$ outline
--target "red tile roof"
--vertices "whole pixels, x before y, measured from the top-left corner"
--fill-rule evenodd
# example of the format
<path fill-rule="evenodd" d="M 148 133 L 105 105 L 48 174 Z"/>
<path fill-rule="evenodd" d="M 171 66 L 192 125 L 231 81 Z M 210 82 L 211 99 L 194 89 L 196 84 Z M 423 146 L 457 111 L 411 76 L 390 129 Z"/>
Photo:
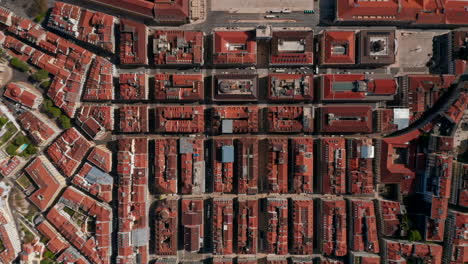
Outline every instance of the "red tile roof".
<path fill-rule="evenodd" d="M 268 91 L 268 99 L 276 101 L 308 101 L 313 99 L 314 89 L 314 79 L 313 74 L 288 74 L 276 73 L 274 74 L 269 74 Z"/>
<path fill-rule="evenodd" d="M 156 254 L 161 255 L 176 255 L 178 247 L 178 200 L 162 200 L 156 201 L 156 205 L 155 214 L 157 220 L 155 226 L 156 234 L 155 236 Z"/>
<path fill-rule="evenodd" d="M 46 243 L 46 247 L 51 251 L 56 254 L 69 247 L 70 247 L 70 245 L 60 234 L 48 221 L 45 220 L 36 226 L 36 228 L 44 237 L 48 239 L 48 242 Z"/>
<path fill-rule="evenodd" d="M 420 24 L 455 24 L 457 25 L 468 24 L 466 20 L 466 2 L 462 0 L 443 0 L 435 2 L 431 0 L 408 0 L 403 2 L 395 0 L 386 1 L 384 5 L 382 3 L 373 1 L 361 1 L 358 3 L 351 0 L 337 0 L 337 6 L 336 19 L 339 21 L 365 21 L 369 22 L 376 21 L 384 21 L 392 23 L 397 22 Z"/>
<path fill-rule="evenodd" d="M 321 186 L 320 186 L 322 193 L 329 194 L 344 194 L 346 191 L 346 180 L 345 182 L 346 174 L 346 158 L 345 139 L 341 137 L 337 137 L 333 138 L 322 138 L 320 144 L 321 154 L 321 159 L 320 167 L 321 177 L 318 178 L 321 179 Z"/>
<path fill-rule="evenodd" d="M 119 177 L 118 186 L 118 198 L 119 205 L 118 216 L 119 220 L 118 227 L 118 239 L 120 242 L 117 251 L 117 263 L 124 263 L 135 262 L 138 257 L 145 264 L 148 260 L 148 245 L 149 237 L 147 208 L 148 170 L 148 140 L 145 138 L 126 138 L 118 140 L 117 165 L 117 173 Z"/>
<path fill-rule="evenodd" d="M 382 229 L 382 233 L 386 236 L 394 236 L 400 234 L 396 232 L 401 231 L 402 225 L 401 227 L 402 222 L 401 221 L 403 216 L 403 212 L 400 203 L 395 201 L 381 200 L 378 201 L 380 210 Z"/>
<path fill-rule="evenodd" d="M 88 141 L 74 128 L 70 128 L 64 132 L 61 136 L 54 141 L 52 145 L 47 148 L 47 153 L 53 163 L 68 177 L 72 176 L 75 171 L 84 159 L 86 155 L 91 148 L 94 144 Z"/>
<path fill-rule="evenodd" d="M 30 201 L 36 205 L 41 211 L 45 211 L 50 206 L 53 201 L 57 196 L 65 184 L 65 180 L 49 161 L 43 156 L 39 156 L 32 161 L 25 169 L 26 174 L 30 177 L 37 187 L 37 189 L 28 197 Z"/>
<path fill-rule="evenodd" d="M 257 133 L 259 130 L 259 108 L 255 106 L 215 106 L 212 111 L 212 130 L 214 134 L 233 133 L 237 134 L 242 133 Z M 224 127 L 227 126 L 226 122 L 232 122 L 232 129 Z"/>
<path fill-rule="evenodd" d="M 314 123 L 313 119 L 314 117 L 314 111 L 313 107 L 305 106 L 269 106 L 267 115 L 268 121 L 268 131 L 275 133 L 289 133 L 308 132 L 312 132 Z"/>
<path fill-rule="evenodd" d="M 170 101 L 174 100 L 178 101 L 193 100 L 202 100 L 204 97 L 204 79 L 202 74 L 155 74 L 155 91 L 154 98 L 158 100 L 166 100 Z"/>
<path fill-rule="evenodd" d="M 85 83 L 84 91 L 83 96 L 83 100 L 113 100 L 114 98 L 113 73 L 114 65 L 106 59 L 99 57 L 97 57 L 93 62 L 90 68 L 87 79 Z"/>
<path fill-rule="evenodd" d="M 157 30 L 153 36 L 153 43 L 154 63 L 159 65 L 166 64 L 203 64 L 204 56 L 204 34 L 200 31 L 177 31 L 173 30 L 167 31 Z"/>
<path fill-rule="evenodd" d="M 120 64 L 148 64 L 147 44 L 148 32 L 147 27 L 143 24 L 132 21 L 131 20 L 121 19 L 120 22 Z"/>
<path fill-rule="evenodd" d="M 179 157 L 179 153 L 177 147 L 177 139 L 173 138 L 169 139 L 168 138 L 164 139 L 155 139 L 155 188 L 157 193 L 170 194 L 177 194 L 178 179 L 178 175 L 183 173 L 183 171 L 180 171 L 178 165 Z"/>
<path fill-rule="evenodd" d="M 255 38 L 255 33 L 252 31 L 215 31 L 213 38 L 213 64 L 256 64 L 257 60 L 257 46 Z"/>
<path fill-rule="evenodd" d="M 375 213 L 373 201 L 365 200 L 350 200 L 351 210 L 350 209 L 351 215 L 350 214 L 351 220 L 349 228 L 352 235 L 350 243 L 350 249 L 354 251 L 364 251 L 370 253 L 376 253 L 376 254 L 380 252 L 379 241 L 377 231 L 377 218 Z"/>
<path fill-rule="evenodd" d="M 314 216 L 313 199 L 292 199 L 292 211 L 293 209 L 292 218 L 292 243 L 290 253 L 302 255 L 313 254 L 314 227 Z"/>
<path fill-rule="evenodd" d="M 104 173 L 94 166 L 87 162 L 86 162 L 76 175 L 73 177 L 72 182 L 75 185 L 86 191 L 90 194 L 102 201 L 109 203 L 112 201 L 113 178 L 109 175 Z"/>
<path fill-rule="evenodd" d="M 183 247 L 186 251 L 193 252 L 197 252 L 203 247 L 204 229 L 204 201 L 201 199 L 183 199 L 181 203 L 181 208 L 182 216 L 181 222 L 183 229 Z"/>
<path fill-rule="evenodd" d="M 39 145 L 46 145 L 61 132 L 56 126 L 43 116 L 37 112 L 27 111 L 20 115 L 17 119 L 20 124 L 24 130 L 26 130 L 33 140 Z"/>
<path fill-rule="evenodd" d="M 16 156 L 15 156 L 11 158 L 7 158 L 0 162 L 0 175 L 5 176 L 3 177 L 8 177 L 14 172 L 18 169 L 19 169 L 19 165 L 21 164 L 21 160 Z"/>
<path fill-rule="evenodd" d="M 240 254 L 257 254 L 258 228 L 258 200 L 248 200 L 238 199 L 237 223 L 237 252 Z M 240 264 L 240 258 L 239 261 Z"/>
<path fill-rule="evenodd" d="M 452 243 L 451 245 L 443 245 L 446 247 L 447 255 L 443 255 L 449 260 L 449 263 L 456 264 L 460 264 L 468 262 L 468 239 L 466 236 L 466 224 L 468 221 L 468 214 L 460 212 L 454 211 L 449 212 L 450 223 L 449 230 L 453 230 L 452 232 L 448 232 L 448 239 L 451 239 Z"/>
<path fill-rule="evenodd" d="M 119 81 L 120 99 L 123 100 L 148 100 L 148 76 L 144 73 L 122 73 L 119 77 Z"/>
<path fill-rule="evenodd" d="M 213 156 L 212 160 L 213 164 L 212 166 L 213 172 L 213 191 L 221 193 L 234 193 L 234 178 L 235 158 L 231 161 L 222 160 L 225 156 L 224 152 L 227 147 L 235 152 L 234 141 L 232 138 L 217 138 L 213 140 Z"/>
<path fill-rule="evenodd" d="M 314 50 L 314 45 L 313 47 L 314 40 L 313 31 L 291 31 L 274 31 L 272 37 L 271 44 L 270 65 L 298 65 L 313 64 L 314 60 L 313 54 Z"/>
<path fill-rule="evenodd" d="M 114 17 L 103 13 L 81 8 L 77 6 L 60 2 L 56 2 L 54 8 L 53 8 L 48 21 L 47 26 L 85 42 L 98 46 L 109 52 L 114 52 Z"/>
<path fill-rule="evenodd" d="M 156 131 L 166 133 L 201 133 L 205 131 L 204 110 L 205 112 L 204 106 L 160 106 L 156 108 Z"/>
<path fill-rule="evenodd" d="M 371 106 L 345 105 L 347 106 L 324 106 L 320 108 L 320 122 L 321 126 L 320 131 L 327 133 L 369 133 L 373 132 L 373 111 Z"/>
<path fill-rule="evenodd" d="M 417 130 L 413 130 L 412 132 L 395 137 L 384 138 L 381 142 L 381 151 L 380 164 L 381 182 L 385 184 L 400 184 L 400 189 L 402 194 L 407 194 L 414 191 L 416 181 L 415 183 L 416 170 L 415 165 L 417 141 L 421 133 Z"/>
<path fill-rule="evenodd" d="M 372 138 L 354 138 L 347 140 L 347 187 L 348 193 L 359 195 L 359 194 L 370 195 L 374 193 L 374 175 L 373 171 L 374 149 Z M 371 151 L 372 157 L 370 154 Z"/>
<path fill-rule="evenodd" d="M 212 234 L 213 253 L 217 255 L 228 255 L 234 253 L 233 247 L 234 239 L 234 223 L 233 225 L 234 218 L 233 199 L 215 198 L 213 200 Z"/>
<path fill-rule="evenodd" d="M 269 193 L 288 193 L 288 159 L 288 138 L 268 138 L 267 143 L 268 143 L 267 164 L 267 179 L 266 183 L 267 185 L 266 189 L 267 189 Z"/>
<path fill-rule="evenodd" d="M 292 169 L 293 173 L 292 176 L 292 180 L 290 188 L 292 192 L 299 194 L 300 193 L 313 193 L 313 183 L 314 181 L 313 176 L 314 166 L 313 151 L 314 147 L 312 138 L 294 138 L 291 140 L 292 150 Z"/>
<path fill-rule="evenodd" d="M 320 62 L 322 65 L 347 64 L 355 64 L 355 33 L 352 31 L 324 31 L 320 37 Z"/>
<path fill-rule="evenodd" d="M 106 131 L 112 131 L 114 128 L 114 110 L 113 106 L 105 105 L 89 105 L 89 104 L 80 107 L 77 112 L 76 117 L 77 122 L 78 121 L 79 125 L 86 134 L 92 138 L 101 138 Z"/>
<path fill-rule="evenodd" d="M 13 101 L 29 108 L 37 108 L 38 106 L 42 101 L 42 97 L 39 95 L 30 91 L 32 89 L 21 84 L 11 82 L 6 85 L 6 88 L 4 94 L 5 97 Z"/>
<path fill-rule="evenodd" d="M 182 194 L 198 194 L 204 192 L 204 184 L 205 178 L 204 169 L 205 165 L 204 158 L 204 140 L 200 138 L 179 138 L 179 158 L 178 156 L 180 167 L 180 180 L 181 180 L 179 192 Z"/>
<path fill-rule="evenodd" d="M 346 202 L 343 200 L 322 200 L 321 203 L 322 209 L 321 224 L 318 226 L 321 226 L 322 238 L 321 244 L 322 253 L 328 256 L 332 255 L 340 257 L 346 255 L 348 250 L 347 245 L 347 233 L 346 210 Z"/>
<path fill-rule="evenodd" d="M 341 100 L 345 101 L 358 100 L 382 100 L 382 97 L 396 95 L 398 85 L 395 79 L 372 79 L 368 78 L 363 74 L 326 74 L 321 77 L 321 100 Z M 387 99 L 391 100 L 392 98 Z"/>
<path fill-rule="evenodd" d="M 428 108 L 432 107 L 439 98 L 448 90 L 452 83 L 455 79 L 455 75 L 429 75 L 426 74 L 422 75 L 407 75 L 408 91 L 408 102 L 410 110 L 413 115 L 411 119 L 412 122 L 418 119 Z"/>
<path fill-rule="evenodd" d="M 109 205 L 99 202 L 79 191 L 73 187 L 68 187 L 62 195 L 58 203 L 48 212 L 46 217 L 69 242 L 78 249 L 78 251 L 89 259 L 94 263 L 110 264 L 111 248 L 112 216 L 112 210 Z M 95 234 L 91 236 L 87 234 L 88 230 L 79 225 L 69 214 L 65 209 L 67 207 L 74 211 L 78 210 L 88 217 L 95 219 Z"/>
<path fill-rule="evenodd" d="M 119 127 L 121 132 L 130 133 L 145 133 L 149 131 L 148 107 L 147 105 L 125 105 L 119 109 L 120 122 Z"/>
<path fill-rule="evenodd" d="M 258 154 L 259 146 L 258 139 L 254 138 L 250 138 L 242 137 L 237 140 L 236 145 L 238 155 L 237 156 L 237 179 L 238 181 L 237 192 L 241 194 L 256 194 L 258 191 L 258 174 L 259 176 L 258 167 Z"/>
<path fill-rule="evenodd" d="M 266 237 L 266 251 L 268 254 L 285 255 L 288 253 L 288 203 L 287 199 L 281 198 L 266 198 L 266 222 L 268 226 Z"/>
<path fill-rule="evenodd" d="M 108 148 L 103 145 L 99 145 L 95 147 L 94 147 L 89 155 L 88 154 L 87 160 L 105 172 L 108 173 L 111 171 L 112 167 L 112 153 Z"/>

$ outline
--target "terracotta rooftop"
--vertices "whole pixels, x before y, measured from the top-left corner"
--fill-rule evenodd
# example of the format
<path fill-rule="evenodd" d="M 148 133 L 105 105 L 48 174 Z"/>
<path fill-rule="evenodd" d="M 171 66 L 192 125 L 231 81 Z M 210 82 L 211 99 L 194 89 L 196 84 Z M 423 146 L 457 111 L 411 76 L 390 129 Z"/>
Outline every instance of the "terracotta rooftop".
<path fill-rule="evenodd" d="M 325 65 L 334 65 L 338 64 L 341 65 L 351 64 L 355 64 L 355 35 L 354 31 L 324 31 L 320 36 L 320 64 Z"/>
<path fill-rule="evenodd" d="M 257 46 L 255 37 L 255 33 L 252 31 L 215 31 L 213 34 L 213 64 L 256 64 L 257 60 Z"/>
<path fill-rule="evenodd" d="M 49 17 L 47 26 L 83 41 L 99 47 L 109 52 L 114 52 L 114 17 L 103 13 L 81 8 L 77 6 L 60 2 L 56 2 Z"/>
<path fill-rule="evenodd" d="M 266 238 L 266 251 L 268 254 L 285 255 L 288 253 L 288 200 L 283 198 L 267 198 L 265 202 L 266 202 L 266 222 L 269 227 L 267 231 Z"/>
<path fill-rule="evenodd" d="M 331 100 L 346 101 L 371 100 L 376 100 L 380 101 L 385 100 L 392 100 L 394 95 L 396 94 L 398 85 L 396 79 L 375 79 L 367 77 L 363 74 L 325 74 L 320 77 L 320 96 L 321 100 L 327 101 Z"/>
<path fill-rule="evenodd" d="M 181 222 L 183 229 L 183 249 L 190 252 L 198 252 L 203 247 L 204 233 L 204 201 L 201 199 L 184 199 L 181 203 L 181 208 L 182 216 Z"/>
<path fill-rule="evenodd" d="M 79 125 L 84 132 L 89 136 L 94 139 L 102 138 L 107 131 L 112 131 L 114 128 L 114 110 L 113 106 L 107 105 L 93 105 L 87 104 L 79 108 L 76 115 L 76 119 Z"/>
<path fill-rule="evenodd" d="M 113 79 L 113 75 L 114 65 L 106 59 L 99 57 L 97 57 L 93 62 L 90 68 L 87 79 L 85 83 L 84 91 L 83 96 L 83 100 L 112 100 L 115 98 L 114 93 Z"/>
<path fill-rule="evenodd" d="M 148 64 L 147 43 L 148 36 L 148 32 L 147 27 L 143 24 L 129 20 L 121 19 L 120 22 L 120 64 L 134 64 L 141 65 Z"/>
<path fill-rule="evenodd" d="M 324 106 L 319 109 L 320 113 L 320 131 L 327 133 L 372 133 L 374 130 L 373 123 L 373 111 L 371 106 L 345 105 L 347 106 Z"/>
<path fill-rule="evenodd" d="M 276 73 L 274 74 L 269 74 L 268 93 L 268 99 L 275 101 L 308 101 L 313 99 L 314 91 L 314 78 L 312 74 L 288 74 Z"/>
<path fill-rule="evenodd" d="M 292 176 L 292 180 L 290 188 L 293 193 L 313 193 L 313 186 L 314 178 L 313 180 L 314 162 L 313 154 L 314 150 L 313 139 L 309 138 L 291 138 L 292 152 L 292 168 L 293 172 Z"/>
<path fill-rule="evenodd" d="M 250 138 L 242 137 L 237 140 L 236 146 L 238 155 L 237 156 L 237 179 L 238 183 L 237 190 L 238 193 L 255 194 L 258 192 L 258 178 L 259 174 L 258 167 L 258 154 L 259 146 L 258 139 L 254 138 Z"/>
<path fill-rule="evenodd" d="M 314 40 L 313 31 L 274 31 L 272 37 L 271 44 L 270 65 L 302 65 L 313 64 L 314 60 L 314 48 L 313 44 Z"/>
<path fill-rule="evenodd" d="M 5 97 L 19 104 L 28 108 L 38 108 L 39 105 L 42 101 L 42 97 L 40 94 L 32 92 L 31 93 L 32 89 L 22 84 L 10 82 L 6 86 L 6 88 L 4 94 Z"/>
<path fill-rule="evenodd" d="M 269 133 L 287 133 L 312 132 L 314 125 L 314 108 L 309 106 L 269 106 L 267 114 L 268 128 Z"/>
<path fill-rule="evenodd" d="M 288 193 L 288 152 L 288 138 L 269 138 L 267 141 L 268 146 L 267 161 L 267 171 L 266 188 L 269 193 Z"/>
<path fill-rule="evenodd" d="M 158 193 L 169 194 L 176 194 L 178 185 L 178 175 L 184 173 L 183 171 L 179 170 L 178 161 L 179 163 L 179 154 L 177 146 L 178 144 L 176 137 L 171 139 L 168 138 L 164 139 L 155 139 L 155 188 Z"/>
<path fill-rule="evenodd" d="M 214 101 L 257 101 L 259 92 L 258 83 L 258 78 L 257 74 L 237 74 L 233 73 L 231 74 L 218 74 L 213 77 L 212 97 Z"/>
<path fill-rule="evenodd" d="M 237 238 L 236 236 L 237 244 L 237 252 L 240 254 L 253 254 L 257 253 L 258 233 L 258 207 L 258 200 L 248 200 L 240 199 L 238 201 L 237 222 Z M 239 261 L 240 264 L 240 258 Z"/>
<path fill-rule="evenodd" d="M 73 187 L 68 187 L 64 192 L 57 203 L 49 211 L 46 217 L 49 222 L 56 227 L 59 232 L 82 254 L 95 263 L 110 264 L 111 246 L 112 218 L 112 210 L 108 204 L 101 203 L 79 191 Z M 84 227 L 80 226 L 76 220 L 69 215 L 69 211 L 75 212 L 79 210 L 87 216 L 95 219 L 96 230 L 94 235 L 87 234 L 88 230 Z M 67 206 L 70 210 L 68 211 L 64 210 Z"/>
<path fill-rule="evenodd" d="M 205 111 L 204 106 L 160 106 L 156 108 L 156 131 L 163 133 L 200 133 L 204 132 L 205 128 L 204 111 Z"/>
<path fill-rule="evenodd" d="M 119 99 L 124 100 L 148 100 L 148 76 L 143 73 L 122 73 L 119 77 L 119 86 L 120 94 Z"/>
<path fill-rule="evenodd" d="M 128 133 L 145 133 L 149 131 L 148 105 L 125 105 L 119 109 L 119 127 L 121 132 Z"/>
<path fill-rule="evenodd" d="M 292 218 L 292 243 L 290 253 L 293 254 L 305 255 L 313 253 L 314 227 L 314 221 L 313 223 L 314 215 L 313 200 L 309 199 L 292 199 L 292 211 L 293 209 Z"/>
<path fill-rule="evenodd" d="M 234 238 L 234 207 L 232 199 L 214 198 L 213 201 L 212 233 L 213 253 L 218 255 L 226 255 L 233 254 L 234 250 L 233 248 Z"/>
<path fill-rule="evenodd" d="M 374 207 L 373 201 L 365 200 L 350 200 L 351 211 L 351 219 L 349 228 L 350 240 L 350 249 L 354 251 L 364 251 L 370 253 L 379 253 L 380 251 L 377 224 L 377 219 Z"/>
<path fill-rule="evenodd" d="M 156 233 L 155 243 L 156 247 L 156 254 L 161 255 L 177 255 L 178 239 L 178 200 L 160 200 L 156 202 L 156 208 L 155 210 L 156 220 L 157 218 L 155 227 Z"/>
<path fill-rule="evenodd" d="M 215 134 L 229 134 L 236 133 L 234 134 L 245 133 L 255 133 L 259 131 L 259 111 L 258 107 L 254 106 L 217 106 L 212 109 L 212 132 Z"/>
<path fill-rule="evenodd" d="M 85 190 L 90 194 L 105 202 L 109 203 L 112 201 L 113 177 L 94 166 L 86 162 L 72 180 L 72 183 L 84 190 Z"/>
<path fill-rule="evenodd" d="M 94 144 L 94 143 L 87 141 L 75 128 L 71 128 L 67 130 L 58 138 L 47 149 L 47 153 L 53 163 L 68 177 L 72 176 L 75 171 L 84 159 L 86 155 L 91 148 Z"/>
<path fill-rule="evenodd" d="M 178 101 L 195 100 L 203 100 L 204 96 L 204 79 L 202 74 L 155 74 L 155 91 L 154 98 L 158 100 Z"/>
<path fill-rule="evenodd" d="M 375 147 L 372 138 L 354 138 L 352 139 L 347 139 L 347 177 L 347 192 L 353 194 L 371 195 L 375 192 L 374 187 L 374 169 L 373 163 L 375 155 Z"/>
<path fill-rule="evenodd" d="M 346 156 L 345 139 L 341 137 L 335 137 L 333 138 L 322 138 L 320 142 L 320 161 L 321 159 L 320 168 L 320 174 L 319 179 L 321 192 L 327 194 L 342 194 L 346 193 Z"/>
<path fill-rule="evenodd" d="M 37 144 L 41 146 L 47 145 L 53 139 L 57 136 L 60 132 L 59 128 L 54 124 L 49 121 L 45 116 L 36 112 L 31 111 L 27 111 L 20 115 L 17 119 L 20 124 L 24 130 L 26 130 L 31 137 L 35 142 Z"/>
<path fill-rule="evenodd" d="M 320 247 L 324 255 L 331 256 L 336 256 L 338 257 L 346 255 L 348 250 L 347 245 L 347 233 L 346 210 L 346 202 L 343 200 L 322 200 L 321 202 L 322 216 L 319 218 L 322 219 L 320 224 L 321 228 L 321 234 L 322 238 Z"/>
<path fill-rule="evenodd" d="M 148 262 L 148 249 L 149 233 L 147 209 L 149 205 L 147 203 L 148 175 L 148 140 L 145 138 L 127 138 L 118 140 L 117 165 L 117 173 L 119 177 L 119 181 L 117 182 L 119 207 L 118 214 L 119 221 L 118 226 L 118 239 L 120 242 L 117 251 L 117 263 L 122 263 L 136 262 L 137 258 L 143 263 Z"/>
<path fill-rule="evenodd" d="M 400 22 L 404 23 L 425 24 L 452 24 L 459 25 L 468 24 L 466 20 L 466 2 L 462 0 L 444 0 L 435 2 L 431 0 L 409 0 L 401 2 L 397 0 L 386 1 L 384 4 L 377 1 L 361 1 L 358 3 L 352 0 L 337 0 L 336 9 L 336 21 L 362 21 L 366 22 L 383 21 L 390 23 Z"/>
<path fill-rule="evenodd" d="M 25 169 L 26 174 L 30 177 L 37 187 L 37 189 L 28 197 L 30 201 L 34 203 L 41 211 L 45 211 L 51 204 L 65 185 L 65 180 L 45 156 L 39 156 L 33 160 Z"/>
<path fill-rule="evenodd" d="M 196 64 L 200 65 L 203 64 L 204 58 L 204 34 L 200 31 L 178 31 L 173 30 L 169 31 L 156 31 L 153 37 L 153 45 L 154 63 L 158 65 L 169 64 Z"/>

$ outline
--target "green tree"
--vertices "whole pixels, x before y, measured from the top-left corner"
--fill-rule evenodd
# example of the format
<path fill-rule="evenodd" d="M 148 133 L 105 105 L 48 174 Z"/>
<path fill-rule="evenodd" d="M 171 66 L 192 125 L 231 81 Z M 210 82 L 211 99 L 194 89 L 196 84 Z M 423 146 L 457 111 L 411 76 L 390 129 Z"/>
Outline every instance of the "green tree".
<path fill-rule="evenodd" d="M 45 90 L 49 88 L 51 83 L 49 82 L 51 81 L 43 81 L 40 85 L 40 87 L 44 89 Z"/>
<path fill-rule="evenodd" d="M 7 146 L 6 151 L 9 156 L 15 156 L 16 154 L 16 149 L 19 147 L 13 144 L 11 144 Z"/>
<path fill-rule="evenodd" d="M 48 78 L 49 76 L 49 72 L 46 70 L 42 69 L 37 71 L 32 75 L 32 78 L 37 81 L 40 81 Z"/>
<path fill-rule="evenodd" d="M 29 71 L 30 68 L 29 67 L 27 64 L 27 63 L 24 62 L 15 57 L 11 59 L 10 64 L 17 69 L 23 72 L 25 72 Z"/>
<path fill-rule="evenodd" d="M 50 107 L 48 111 L 52 117 L 57 118 L 61 116 L 61 114 L 62 114 L 60 109 L 56 107 L 52 106 L 53 107 Z"/>
<path fill-rule="evenodd" d="M 8 122 L 8 118 L 4 117 L 0 117 L 0 128 L 4 126 L 2 125 L 4 125 Z"/>
<path fill-rule="evenodd" d="M 422 239 L 422 237 L 419 231 L 415 229 L 411 230 L 410 229 L 408 236 L 408 240 L 411 241 L 421 241 Z"/>
<path fill-rule="evenodd" d="M 67 116 L 63 114 L 58 118 L 60 123 L 60 124 L 62 128 L 67 129 L 72 127 L 70 118 Z"/>

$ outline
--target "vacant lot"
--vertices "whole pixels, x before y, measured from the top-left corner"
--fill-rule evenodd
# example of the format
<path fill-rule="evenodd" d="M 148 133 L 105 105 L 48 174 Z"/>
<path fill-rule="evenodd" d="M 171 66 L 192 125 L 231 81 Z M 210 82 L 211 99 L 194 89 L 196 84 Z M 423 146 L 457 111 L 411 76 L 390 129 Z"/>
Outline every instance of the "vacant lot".
<path fill-rule="evenodd" d="M 314 0 L 211 0 L 211 11 L 225 11 L 241 13 L 264 13 L 269 10 L 276 9 L 283 9 L 287 8 L 293 11 L 300 11 L 312 9 L 314 8 Z"/>

